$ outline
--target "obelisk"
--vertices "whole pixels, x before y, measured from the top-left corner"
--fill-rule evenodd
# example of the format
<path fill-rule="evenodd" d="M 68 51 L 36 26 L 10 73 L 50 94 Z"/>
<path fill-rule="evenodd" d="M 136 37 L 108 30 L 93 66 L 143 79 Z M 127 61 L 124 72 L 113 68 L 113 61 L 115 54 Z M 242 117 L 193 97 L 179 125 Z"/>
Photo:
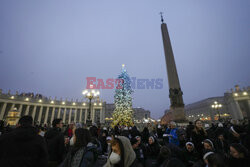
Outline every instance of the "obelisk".
<path fill-rule="evenodd" d="M 186 120 L 185 118 L 184 105 L 183 100 L 183 96 L 182 98 L 183 93 L 181 89 L 177 71 L 175 61 L 173 52 L 169 35 L 166 23 L 164 23 L 163 17 L 161 12 L 161 20 L 162 22 L 161 27 L 165 56 L 167 72 L 169 88 L 169 96 L 171 105 L 170 106 L 170 113 L 168 113 L 166 114 L 171 116 L 170 120 L 173 120 L 177 122 L 182 122 Z"/>

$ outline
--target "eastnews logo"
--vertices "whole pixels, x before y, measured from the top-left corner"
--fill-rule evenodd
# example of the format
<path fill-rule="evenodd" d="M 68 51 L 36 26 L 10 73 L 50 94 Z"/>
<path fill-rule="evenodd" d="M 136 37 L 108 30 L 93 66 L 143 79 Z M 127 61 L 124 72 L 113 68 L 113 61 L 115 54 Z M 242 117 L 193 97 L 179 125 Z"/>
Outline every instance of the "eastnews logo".
<path fill-rule="evenodd" d="M 123 87 L 124 80 L 122 79 L 117 79 L 109 78 L 105 80 L 101 79 L 97 79 L 96 77 L 88 77 L 86 78 L 87 82 L 86 89 L 122 89 Z M 131 88 L 134 89 L 163 89 L 163 80 L 162 78 L 150 79 L 138 79 L 135 77 L 131 77 Z"/>

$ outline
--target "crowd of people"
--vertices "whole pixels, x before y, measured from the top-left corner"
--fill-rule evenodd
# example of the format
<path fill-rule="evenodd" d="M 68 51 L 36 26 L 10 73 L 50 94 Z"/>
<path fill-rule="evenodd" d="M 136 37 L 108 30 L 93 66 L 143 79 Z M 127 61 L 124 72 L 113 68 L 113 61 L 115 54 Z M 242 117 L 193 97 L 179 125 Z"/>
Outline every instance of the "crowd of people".
<path fill-rule="evenodd" d="M 65 128 L 61 119 L 57 119 L 53 120 L 52 127 L 43 127 L 33 125 L 33 120 L 31 116 L 22 116 L 15 128 L 5 127 L 3 121 L 0 121 L 0 166 L 9 167 L 97 167 L 101 166 L 108 167 L 233 167 L 237 166 L 242 167 L 248 167 L 250 163 L 250 159 L 248 150 L 250 150 L 250 125 L 248 122 L 240 123 L 236 120 L 226 121 L 217 123 L 205 128 L 201 119 L 194 122 L 189 122 L 188 126 L 182 127 L 178 126 L 175 122 L 171 122 L 167 125 L 147 125 L 141 132 L 136 126 L 130 127 L 123 126 L 107 127 L 98 127 L 94 124 L 88 127 L 78 123 L 71 123 Z"/>

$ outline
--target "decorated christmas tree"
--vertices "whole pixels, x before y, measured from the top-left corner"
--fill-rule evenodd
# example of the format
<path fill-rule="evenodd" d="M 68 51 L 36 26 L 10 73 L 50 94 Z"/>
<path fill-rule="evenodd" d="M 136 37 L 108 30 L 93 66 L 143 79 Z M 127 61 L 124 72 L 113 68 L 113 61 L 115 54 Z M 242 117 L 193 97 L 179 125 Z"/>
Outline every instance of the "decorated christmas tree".
<path fill-rule="evenodd" d="M 113 113 L 113 120 L 112 125 L 113 127 L 117 125 L 126 126 L 133 126 L 133 119 L 132 100 L 132 95 L 133 91 L 131 87 L 131 81 L 129 76 L 125 68 L 125 66 L 123 63 L 122 67 L 122 71 L 118 78 L 121 82 L 117 85 L 115 92 L 114 99 L 115 105 L 115 109 Z"/>

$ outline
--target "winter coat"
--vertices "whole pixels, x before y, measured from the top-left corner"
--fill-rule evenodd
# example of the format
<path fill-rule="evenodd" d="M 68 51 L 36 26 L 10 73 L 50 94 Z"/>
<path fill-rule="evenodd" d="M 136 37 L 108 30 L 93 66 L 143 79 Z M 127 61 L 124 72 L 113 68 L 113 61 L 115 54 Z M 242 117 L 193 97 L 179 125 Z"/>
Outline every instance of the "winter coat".
<path fill-rule="evenodd" d="M 187 167 L 191 167 L 194 163 L 198 161 L 200 157 L 199 158 L 199 153 L 195 150 L 194 150 L 190 152 L 185 148 L 183 150 L 183 155 L 184 161 Z"/>
<path fill-rule="evenodd" d="M 44 140 L 41 136 L 37 134 L 37 131 L 34 127 L 30 126 L 22 127 L 22 126 L 13 130 L 12 132 L 4 134 L 0 136 L 0 166 L 7 167 L 46 167 L 48 164 L 48 153 L 45 141 Z"/>
<path fill-rule="evenodd" d="M 142 136 L 142 141 L 143 143 L 147 143 L 150 135 L 149 132 L 148 128 L 145 127 L 141 134 Z"/>
<path fill-rule="evenodd" d="M 95 153 L 96 146 L 92 145 L 90 146 L 83 147 L 79 149 L 75 152 L 73 154 L 72 150 L 68 153 L 64 161 L 63 162 L 60 166 L 61 167 L 93 167 L 95 162 Z"/>
<path fill-rule="evenodd" d="M 122 144 L 121 155 L 121 161 L 117 164 L 115 165 L 111 164 L 109 157 L 108 158 L 107 163 L 103 166 L 106 167 L 115 167 L 119 166 L 128 167 L 142 167 L 142 166 L 136 158 L 136 156 L 135 152 L 134 152 L 130 142 L 128 138 L 123 136 L 118 136 L 117 138 Z M 123 163 L 122 166 L 120 163 Z"/>
<path fill-rule="evenodd" d="M 49 155 L 49 161 L 57 161 L 59 165 L 60 164 L 64 158 L 65 154 L 66 154 L 66 150 L 64 142 L 64 136 L 62 132 L 61 134 L 60 128 L 53 128 L 44 134 L 46 135 L 44 136 L 47 143 Z"/>
<path fill-rule="evenodd" d="M 229 152 L 229 146 L 226 140 L 223 141 L 223 142 L 218 139 L 215 141 L 215 147 L 218 153 L 222 154 L 220 155 L 224 155 L 224 154 Z"/>
<path fill-rule="evenodd" d="M 203 130 L 198 130 L 197 134 L 193 129 L 192 135 L 191 133 L 192 142 L 194 143 L 196 150 L 200 153 L 202 152 L 203 146 L 202 141 L 206 139 L 207 137 L 207 136 L 204 132 Z"/>
<path fill-rule="evenodd" d="M 160 147 L 158 143 L 156 142 L 152 143 L 154 144 L 148 144 L 145 149 L 146 157 L 148 159 L 156 159 L 160 151 Z"/>
<path fill-rule="evenodd" d="M 192 124 L 188 125 L 187 124 L 186 132 L 186 136 L 187 140 L 190 140 L 192 132 L 194 128 L 194 125 L 190 125 Z"/>
<path fill-rule="evenodd" d="M 139 146 L 137 147 L 139 148 L 135 148 L 134 151 L 136 155 L 136 159 L 137 159 L 142 163 L 140 164 L 144 164 L 145 158 L 145 154 L 143 149 Z"/>
<path fill-rule="evenodd" d="M 171 135 L 169 138 L 169 143 L 175 144 L 175 145 L 179 146 L 179 142 L 177 132 L 178 129 L 176 128 L 172 129 L 171 129 L 169 134 Z"/>

